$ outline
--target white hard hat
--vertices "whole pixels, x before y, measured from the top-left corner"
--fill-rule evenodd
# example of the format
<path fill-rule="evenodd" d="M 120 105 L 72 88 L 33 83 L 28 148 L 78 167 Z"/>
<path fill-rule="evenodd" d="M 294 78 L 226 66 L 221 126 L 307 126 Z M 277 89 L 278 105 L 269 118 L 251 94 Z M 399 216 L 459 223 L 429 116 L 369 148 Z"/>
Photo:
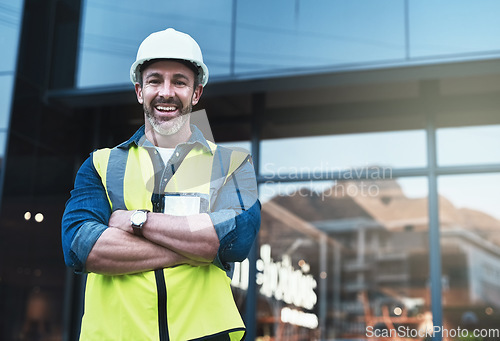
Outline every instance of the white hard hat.
<path fill-rule="evenodd" d="M 189 61 L 200 69 L 201 74 L 200 82 L 204 87 L 207 83 L 209 74 L 207 66 L 204 64 L 201 50 L 198 44 L 190 35 L 177 31 L 172 28 L 150 34 L 141 44 L 138 50 L 136 60 L 132 65 L 130 71 L 130 78 L 133 84 L 139 81 L 140 69 L 141 64 L 147 61 L 157 59 L 176 59 Z"/>

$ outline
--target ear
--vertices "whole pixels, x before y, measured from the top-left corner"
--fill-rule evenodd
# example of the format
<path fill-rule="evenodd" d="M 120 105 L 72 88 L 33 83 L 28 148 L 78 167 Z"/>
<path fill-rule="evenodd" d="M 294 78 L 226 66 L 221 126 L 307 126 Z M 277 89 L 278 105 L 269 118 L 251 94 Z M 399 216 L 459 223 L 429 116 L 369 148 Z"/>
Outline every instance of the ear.
<path fill-rule="evenodd" d="M 139 104 L 143 104 L 144 100 L 142 94 L 142 89 L 141 85 L 137 82 L 135 84 L 135 90 L 137 99 L 139 103 Z"/>
<path fill-rule="evenodd" d="M 192 98 L 192 104 L 193 106 L 197 104 L 198 103 L 201 96 L 203 92 L 203 87 L 200 83 L 195 90 L 194 90 Z"/>

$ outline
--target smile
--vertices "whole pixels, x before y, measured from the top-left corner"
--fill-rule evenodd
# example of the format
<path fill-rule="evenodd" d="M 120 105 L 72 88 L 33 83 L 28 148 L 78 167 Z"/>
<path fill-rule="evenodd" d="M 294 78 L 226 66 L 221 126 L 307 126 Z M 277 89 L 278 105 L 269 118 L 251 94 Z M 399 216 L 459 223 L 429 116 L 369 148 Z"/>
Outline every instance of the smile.
<path fill-rule="evenodd" d="M 158 111 L 165 112 L 171 112 L 177 110 L 177 107 L 171 106 L 157 106 L 155 107 Z"/>

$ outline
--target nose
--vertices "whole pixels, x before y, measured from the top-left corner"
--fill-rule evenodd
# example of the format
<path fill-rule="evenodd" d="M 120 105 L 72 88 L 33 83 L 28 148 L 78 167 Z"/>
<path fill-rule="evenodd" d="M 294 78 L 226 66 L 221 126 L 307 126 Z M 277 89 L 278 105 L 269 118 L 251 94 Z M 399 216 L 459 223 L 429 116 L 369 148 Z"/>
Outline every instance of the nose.
<path fill-rule="evenodd" d="M 167 98 L 174 97 L 175 93 L 175 90 L 173 85 L 169 82 L 164 82 L 160 88 L 159 91 L 159 95 L 162 97 Z"/>

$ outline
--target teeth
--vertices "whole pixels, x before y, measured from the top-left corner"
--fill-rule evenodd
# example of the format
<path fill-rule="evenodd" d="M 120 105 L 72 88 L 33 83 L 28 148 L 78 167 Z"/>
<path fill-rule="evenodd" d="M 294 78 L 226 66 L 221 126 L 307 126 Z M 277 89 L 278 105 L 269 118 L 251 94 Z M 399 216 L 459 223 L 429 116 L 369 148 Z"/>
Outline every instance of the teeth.
<path fill-rule="evenodd" d="M 173 111 L 177 109 L 175 107 L 171 107 L 157 106 L 157 109 L 161 111 Z"/>

